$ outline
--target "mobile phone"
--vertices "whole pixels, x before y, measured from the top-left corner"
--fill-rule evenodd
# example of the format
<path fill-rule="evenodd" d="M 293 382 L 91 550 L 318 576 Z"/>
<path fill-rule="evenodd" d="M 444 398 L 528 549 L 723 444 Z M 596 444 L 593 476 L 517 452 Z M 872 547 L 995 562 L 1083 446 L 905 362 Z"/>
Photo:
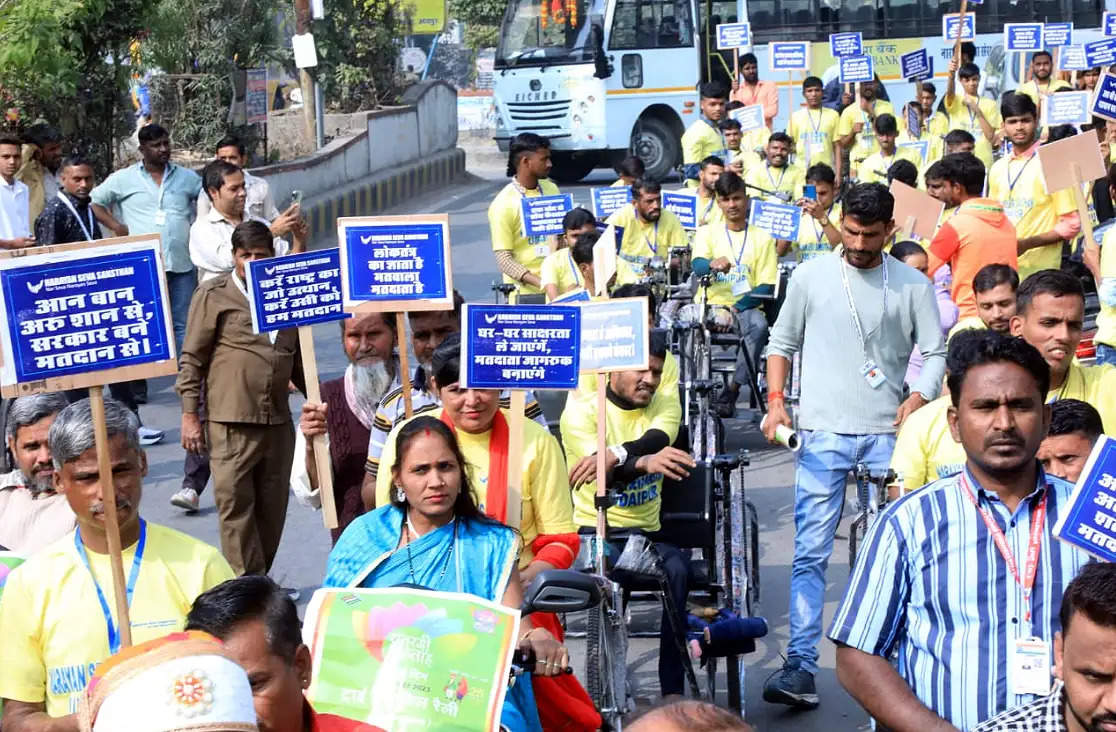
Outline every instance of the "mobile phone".
<path fill-rule="evenodd" d="M 803 197 L 810 200 L 817 201 L 817 194 L 816 185 L 812 184 L 805 184 L 803 190 Z"/>
<path fill-rule="evenodd" d="M 296 190 L 291 191 L 290 201 L 290 205 L 300 205 L 302 200 L 303 194 L 302 190 Z"/>

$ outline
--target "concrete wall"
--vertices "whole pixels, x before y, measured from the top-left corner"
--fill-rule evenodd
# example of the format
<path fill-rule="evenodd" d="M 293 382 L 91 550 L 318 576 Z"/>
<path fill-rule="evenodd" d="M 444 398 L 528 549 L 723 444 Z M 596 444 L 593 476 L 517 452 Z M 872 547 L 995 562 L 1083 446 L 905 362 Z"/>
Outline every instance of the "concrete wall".
<path fill-rule="evenodd" d="M 370 112 L 368 117 L 369 163 L 372 169 L 379 171 L 419 157 L 423 154 L 419 142 L 419 116 L 417 106 L 406 106 Z"/>
<path fill-rule="evenodd" d="M 458 134 L 457 109 L 457 91 L 447 83 L 440 82 L 419 84 L 412 87 L 403 95 L 403 103 L 410 105 L 414 105 L 418 111 L 418 129 L 419 151 L 421 155 L 426 155 L 456 146 Z M 452 108 L 453 114 L 447 113 Z"/>

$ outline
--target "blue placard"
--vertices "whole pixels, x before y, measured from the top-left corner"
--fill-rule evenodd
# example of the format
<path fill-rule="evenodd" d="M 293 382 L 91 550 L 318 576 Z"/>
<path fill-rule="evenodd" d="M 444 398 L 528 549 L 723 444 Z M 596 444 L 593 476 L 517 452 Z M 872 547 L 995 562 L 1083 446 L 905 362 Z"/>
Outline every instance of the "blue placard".
<path fill-rule="evenodd" d="M 678 192 L 662 191 L 662 208 L 674 214 L 679 220 L 684 229 L 693 230 L 697 228 L 698 217 L 697 212 L 697 198 L 695 194 L 684 192 Z"/>
<path fill-rule="evenodd" d="M 909 81 L 918 81 L 933 75 L 932 59 L 924 48 L 901 55 L 900 60 L 901 71 L 900 76 Z"/>
<path fill-rule="evenodd" d="M 918 151 L 923 162 L 925 162 L 929 153 L 930 140 L 918 140 L 914 141 L 898 143 L 898 147 L 912 148 Z"/>
<path fill-rule="evenodd" d="M 768 46 L 769 62 L 770 70 L 774 72 L 783 71 L 804 71 L 809 68 L 810 50 L 810 44 L 806 42 L 770 42 Z"/>
<path fill-rule="evenodd" d="M 452 289 L 445 224 L 435 223 L 386 223 L 351 224 L 344 228 L 342 260 L 346 301 L 373 301 L 377 302 L 443 300 L 450 303 Z"/>
<path fill-rule="evenodd" d="M 1044 126 L 1050 126 L 1066 124 L 1075 125 L 1084 124 L 1090 122 L 1090 91 L 1080 91 L 1074 92 L 1066 91 L 1047 95 L 1043 99 L 1043 105 L 1041 121 Z"/>
<path fill-rule="evenodd" d="M 942 16 L 942 37 L 945 42 L 952 43 L 957 40 L 958 26 L 960 19 L 960 13 L 947 14 Z M 975 39 L 975 13 L 966 12 L 960 40 L 965 41 L 970 41 Z"/>
<path fill-rule="evenodd" d="M 612 214 L 632 201 L 632 192 L 630 186 L 616 187 L 595 187 L 591 189 L 593 212 L 596 218 L 602 221 L 606 219 Z"/>
<path fill-rule="evenodd" d="M 873 57 L 866 55 L 860 56 L 844 56 L 839 59 L 839 82 L 843 84 L 847 83 L 866 82 L 874 80 L 874 68 Z"/>
<path fill-rule="evenodd" d="M 1101 28 L 1104 36 L 1109 37 L 1116 36 L 1116 12 L 1110 11 L 1103 11 Z"/>
<path fill-rule="evenodd" d="M 536 305 L 467 305 L 463 305 L 463 349 L 461 364 L 460 385 L 465 388 L 500 389 L 572 389 L 577 387 L 580 358 L 580 338 L 581 308 L 576 306 Z"/>
<path fill-rule="evenodd" d="M 763 114 L 763 104 L 757 104 L 738 108 L 730 111 L 729 116 L 740 123 L 742 132 L 746 133 L 758 129 L 765 126 L 765 120 Z"/>
<path fill-rule="evenodd" d="M 1057 23 L 1045 23 L 1043 31 L 1043 44 L 1047 49 L 1057 47 L 1062 47 L 1072 45 L 1073 41 L 1073 22 L 1059 22 Z"/>
<path fill-rule="evenodd" d="M 317 323 L 344 319 L 350 316 L 344 312 L 339 247 L 250 262 L 246 273 L 250 309 L 255 332 L 260 333 L 294 327 L 308 326 Z"/>
<path fill-rule="evenodd" d="M 1070 45 L 1062 47 L 1060 54 L 1058 68 L 1061 71 L 1083 71 L 1089 68 L 1087 64 L 1083 45 Z"/>
<path fill-rule="evenodd" d="M 647 368 L 649 359 L 648 316 L 648 298 L 621 298 L 594 302 L 582 306 L 580 368 L 582 372 L 604 372 L 643 369 Z"/>
<path fill-rule="evenodd" d="M 905 107 L 906 113 L 906 124 L 908 135 L 914 138 L 921 138 L 922 130 L 922 120 L 919 111 L 919 107 L 917 102 L 912 102 Z"/>
<path fill-rule="evenodd" d="M 1093 68 L 1110 65 L 1116 62 L 1116 38 L 1107 38 L 1085 44 L 1084 49 L 1086 68 Z"/>
<path fill-rule="evenodd" d="M 1004 48 L 1010 52 L 1031 52 L 1041 50 L 1043 46 L 1043 23 L 1009 23 L 1004 25 L 1003 30 Z"/>
<path fill-rule="evenodd" d="M 529 238 L 563 234 L 562 220 L 567 212 L 573 208 L 572 194 L 559 194 L 547 196 L 521 197 L 521 207 L 524 235 Z"/>
<path fill-rule="evenodd" d="M 132 244 L 110 245 L 71 252 L 39 255 L 7 260 L 0 272 L 0 290 L 3 294 L 6 321 L 5 378 L 21 383 L 169 360 L 175 358 L 164 297 L 164 280 L 157 240 Z"/>
<path fill-rule="evenodd" d="M 749 224 L 767 232 L 774 238 L 793 241 L 797 239 L 801 218 L 802 210 L 795 205 L 770 202 L 752 198 L 749 216 Z"/>
<path fill-rule="evenodd" d="M 1075 546 L 1103 561 L 1116 562 L 1116 441 L 1102 435 L 1095 444 L 1089 459 L 1076 484 L 1068 502 L 1060 511 L 1060 517 L 1055 526 L 1053 532 L 1056 538 Z"/>
<path fill-rule="evenodd" d="M 589 293 L 583 288 L 579 288 L 558 296 L 550 304 L 565 304 L 572 303 L 587 302 L 591 300 Z"/>
<path fill-rule="evenodd" d="M 863 41 L 861 32 L 844 32 L 830 34 L 829 39 L 831 55 L 837 58 L 845 56 L 858 56 L 863 55 Z"/>
<path fill-rule="evenodd" d="M 717 24 L 716 31 L 717 48 L 720 50 L 746 48 L 752 45 L 750 29 L 750 23 L 739 23 Z"/>
<path fill-rule="evenodd" d="M 1099 79 L 1093 95 L 1091 114 L 1109 120 L 1116 121 L 1116 76 L 1104 72 Z"/>

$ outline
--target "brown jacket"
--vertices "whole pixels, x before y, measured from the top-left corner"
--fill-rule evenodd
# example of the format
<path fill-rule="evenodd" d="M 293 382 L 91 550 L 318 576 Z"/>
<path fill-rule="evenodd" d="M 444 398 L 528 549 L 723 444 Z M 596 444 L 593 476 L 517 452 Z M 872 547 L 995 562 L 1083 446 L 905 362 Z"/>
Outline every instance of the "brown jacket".
<path fill-rule="evenodd" d="M 291 421 L 288 387 L 290 381 L 304 391 L 304 385 L 297 329 L 279 330 L 273 345 L 267 334 L 253 333 L 249 306 L 245 295 L 232 280 L 236 272 L 229 272 L 203 283 L 195 291 L 190 306 L 186 336 L 181 351 L 176 389 L 181 398 L 183 412 L 197 414 L 200 389 L 206 388 L 208 420 L 219 422 L 266 424 L 283 424 Z"/>

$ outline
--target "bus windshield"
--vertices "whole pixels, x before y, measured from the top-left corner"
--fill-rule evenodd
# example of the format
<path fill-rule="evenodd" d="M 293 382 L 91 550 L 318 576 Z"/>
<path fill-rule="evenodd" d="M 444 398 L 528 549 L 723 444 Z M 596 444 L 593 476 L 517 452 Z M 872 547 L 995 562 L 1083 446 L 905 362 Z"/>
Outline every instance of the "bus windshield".
<path fill-rule="evenodd" d="M 593 25 L 601 26 L 604 9 L 603 0 L 511 0 L 501 30 L 501 34 L 494 65 L 499 68 L 560 63 L 591 63 L 594 57 Z"/>

